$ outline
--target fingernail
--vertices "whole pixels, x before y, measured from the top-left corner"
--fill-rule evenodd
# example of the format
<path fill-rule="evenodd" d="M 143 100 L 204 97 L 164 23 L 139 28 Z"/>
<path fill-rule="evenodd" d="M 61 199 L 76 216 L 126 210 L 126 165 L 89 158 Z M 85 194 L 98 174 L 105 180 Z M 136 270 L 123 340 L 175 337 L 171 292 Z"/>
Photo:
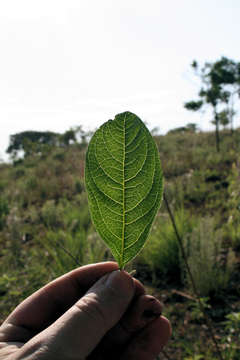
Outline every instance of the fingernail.
<path fill-rule="evenodd" d="M 162 313 L 162 304 L 155 298 L 151 296 L 147 295 L 145 296 L 146 306 L 146 307 L 142 314 L 142 317 L 146 320 L 144 321 L 150 322 L 153 320 L 157 319 Z"/>
<path fill-rule="evenodd" d="M 142 316 L 143 316 L 146 322 L 150 322 L 158 318 L 161 314 L 161 312 L 157 313 L 154 312 L 150 310 L 146 310 L 144 311 Z"/>

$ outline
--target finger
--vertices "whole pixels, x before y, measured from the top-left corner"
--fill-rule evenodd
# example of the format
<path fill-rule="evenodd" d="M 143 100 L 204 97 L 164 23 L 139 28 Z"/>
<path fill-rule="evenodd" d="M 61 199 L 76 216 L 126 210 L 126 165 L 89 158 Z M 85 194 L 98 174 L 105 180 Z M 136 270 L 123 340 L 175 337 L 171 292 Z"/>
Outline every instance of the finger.
<path fill-rule="evenodd" d="M 163 306 L 155 297 L 148 295 L 143 295 L 138 298 L 136 302 L 131 305 L 126 313 L 123 317 L 121 321 L 121 325 L 123 329 L 124 329 L 126 333 L 131 334 L 136 332 L 145 327 L 147 324 L 161 315 Z"/>
<path fill-rule="evenodd" d="M 100 278 L 107 273 L 111 272 L 119 268 L 118 266 L 114 261 L 83 266 L 64 275 L 51 282 L 33 294 L 25 300 L 11 313 L 2 326 L 4 327 L 4 333 L 7 334 L 7 338 L 1 341 L 25 341 L 30 335 L 34 335 L 48 326 L 52 323 L 76 302 L 79 298 L 83 296 L 90 287 Z"/>
<path fill-rule="evenodd" d="M 0 342 L 0 360 L 5 360 L 10 358 L 10 355 L 13 355 L 17 350 L 23 346 L 23 343 L 15 342 L 9 342 L 11 343 L 4 342 Z"/>
<path fill-rule="evenodd" d="M 151 296 L 142 294 L 134 299 L 125 313 L 118 324 L 108 332 L 97 348 L 94 351 L 89 358 L 90 359 L 98 360 L 103 359 L 105 360 L 114 358 L 119 360 L 122 350 L 134 335 L 142 329 L 148 324 L 155 319 L 159 317 L 162 311 L 162 304 L 155 298 Z"/>
<path fill-rule="evenodd" d="M 129 305 L 134 295 L 134 282 L 130 275 L 123 271 L 115 271 L 100 279 L 79 301 L 52 325 L 29 341 L 20 351 L 20 358 L 26 356 L 30 357 L 34 354 L 33 358 L 37 358 L 36 351 L 38 351 L 38 344 L 47 349 L 49 358 L 56 360 L 60 358 L 73 360 L 87 357 L 93 350 L 101 340 L 106 333 L 118 322 Z"/>
<path fill-rule="evenodd" d="M 56 279 L 33 294 L 21 303 L 10 315 L 0 328 L 0 341 L 20 341 L 25 342 L 38 333 L 50 325 L 74 304 L 78 300 L 79 300 L 94 283 L 105 274 L 118 269 L 118 265 L 113 262 L 105 262 L 102 263 L 87 265 L 74 270 Z M 143 293 L 144 289 L 141 283 L 134 278 L 135 290 L 135 297 Z"/>
<path fill-rule="evenodd" d="M 153 321 L 138 333 L 136 335 L 129 344 L 126 350 L 120 359 L 123 360 L 154 360 L 159 354 L 163 348 L 167 343 L 171 335 L 171 327 L 169 321 L 164 317 L 160 316 L 159 318 Z"/>

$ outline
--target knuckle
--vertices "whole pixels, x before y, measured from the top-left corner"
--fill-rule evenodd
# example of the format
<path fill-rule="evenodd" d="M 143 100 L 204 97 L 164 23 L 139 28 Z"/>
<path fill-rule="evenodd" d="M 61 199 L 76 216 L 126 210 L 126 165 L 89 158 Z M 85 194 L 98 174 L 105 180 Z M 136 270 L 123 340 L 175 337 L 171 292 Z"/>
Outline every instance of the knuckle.
<path fill-rule="evenodd" d="M 87 294 L 77 303 L 75 305 L 81 313 L 84 313 L 87 318 L 94 323 L 99 324 L 101 324 L 102 329 L 107 329 L 107 315 L 103 307 L 99 301 L 95 298 L 94 297 Z"/>

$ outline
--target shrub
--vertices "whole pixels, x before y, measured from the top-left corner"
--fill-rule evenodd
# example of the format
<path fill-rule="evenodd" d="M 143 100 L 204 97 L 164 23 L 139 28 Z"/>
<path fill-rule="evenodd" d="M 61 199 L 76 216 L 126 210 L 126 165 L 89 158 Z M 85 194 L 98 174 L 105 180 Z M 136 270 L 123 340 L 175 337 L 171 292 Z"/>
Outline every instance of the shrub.
<path fill-rule="evenodd" d="M 59 204 L 59 206 L 63 208 L 64 212 L 63 219 L 65 227 L 69 229 L 72 233 L 76 233 L 78 231 L 82 229 L 87 232 L 91 225 L 91 221 L 89 213 L 87 199 L 86 194 L 85 192 L 80 195 L 76 196 L 75 201 L 71 202 L 65 199 L 62 199 Z"/>
<path fill-rule="evenodd" d="M 55 153 L 53 157 L 55 159 L 59 161 L 60 161 L 60 162 L 65 160 L 65 152 L 61 151 L 59 151 Z"/>
<path fill-rule="evenodd" d="M 41 215 L 43 222 L 47 227 L 52 228 L 57 228 L 63 225 L 63 211 L 64 211 L 62 206 L 56 206 L 54 200 L 47 200 L 44 204 L 41 210 Z"/>
<path fill-rule="evenodd" d="M 13 178 L 14 179 L 16 180 L 24 176 L 25 174 L 25 170 L 23 166 L 19 166 L 15 168 L 13 168 L 12 176 Z"/>
<path fill-rule="evenodd" d="M 84 182 L 82 180 L 78 179 L 75 181 L 75 189 L 76 193 L 77 193 L 81 194 L 84 190 Z"/>
<path fill-rule="evenodd" d="M 31 175 L 28 177 L 27 178 L 25 184 L 25 188 L 27 191 L 31 191 L 37 189 L 38 185 L 38 181 L 36 177 L 37 176 Z"/>

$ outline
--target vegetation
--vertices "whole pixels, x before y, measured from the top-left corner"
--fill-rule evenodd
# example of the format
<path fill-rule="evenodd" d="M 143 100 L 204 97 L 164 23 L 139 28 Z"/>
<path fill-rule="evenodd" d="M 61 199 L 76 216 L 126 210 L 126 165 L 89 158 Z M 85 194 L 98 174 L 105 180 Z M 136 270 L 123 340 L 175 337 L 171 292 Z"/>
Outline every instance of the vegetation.
<path fill-rule="evenodd" d="M 41 152 L 38 151 L 22 158 L 16 158 L 12 164 L 0 163 L 0 322 L 23 299 L 50 280 L 80 265 L 110 259 L 111 254 L 95 231 L 90 219 L 84 181 L 84 163 L 86 148 L 86 138 L 82 137 L 77 141 L 64 146 L 60 144 L 45 144 L 47 152 L 42 144 Z M 239 150 L 240 146 L 240 132 L 238 128 L 233 132 L 225 130 L 221 131 L 221 153 L 215 152 L 215 134 L 198 132 L 192 128 L 187 131 L 172 131 L 164 136 L 154 135 L 160 153 L 165 181 L 165 193 L 173 213 L 179 234 L 182 238 L 189 265 L 206 312 L 213 322 L 215 337 L 219 344 L 224 359 L 238 359 L 240 354 L 239 341 L 240 287 L 239 282 L 240 256 L 240 188 L 239 184 L 240 174 Z M 181 359 L 218 359 L 215 348 L 209 337 L 204 318 L 195 297 L 174 230 L 167 211 L 166 204 L 163 203 L 155 221 L 147 244 L 131 266 L 137 270 L 137 277 L 148 287 L 148 291 L 159 297 L 165 304 L 165 311 L 173 326 L 173 336 L 165 354 L 161 354 L 160 358 Z"/>
<path fill-rule="evenodd" d="M 219 153 L 220 149 L 220 138 L 219 129 L 220 125 L 226 126 L 226 125 L 230 124 L 233 133 L 233 120 L 236 113 L 234 106 L 237 98 L 240 96 L 240 64 L 223 56 L 221 59 L 213 63 L 206 62 L 200 70 L 197 62 L 193 60 L 192 66 L 201 81 L 201 88 L 199 92 L 199 96 L 200 100 L 194 101 L 190 101 L 185 104 L 186 109 L 194 111 L 198 111 L 204 105 L 208 105 L 212 108 L 213 116 L 212 123 L 215 124 L 216 132 L 215 130 L 216 138 L 216 148 Z"/>

